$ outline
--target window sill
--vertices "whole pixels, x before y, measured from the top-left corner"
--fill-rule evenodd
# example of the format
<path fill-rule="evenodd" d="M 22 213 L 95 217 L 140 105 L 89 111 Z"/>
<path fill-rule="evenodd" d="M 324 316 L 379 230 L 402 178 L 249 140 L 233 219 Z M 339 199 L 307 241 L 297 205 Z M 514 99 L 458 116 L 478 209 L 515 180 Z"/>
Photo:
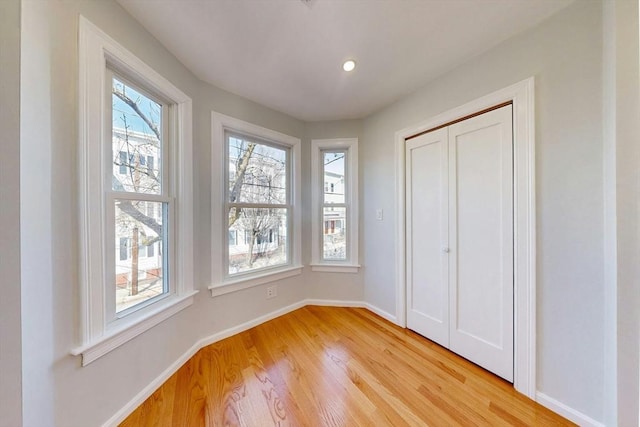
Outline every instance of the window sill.
<path fill-rule="evenodd" d="M 265 272 L 247 277 L 237 278 L 228 280 L 218 285 L 213 285 L 208 288 L 211 292 L 212 297 L 218 296 L 234 292 L 256 286 L 280 280 L 302 274 L 301 273 L 304 266 L 299 265 L 284 268 L 273 271 Z"/>
<path fill-rule="evenodd" d="M 358 273 L 361 266 L 358 264 L 334 264 L 324 263 L 322 264 L 316 263 L 310 265 L 313 272 L 323 272 L 346 273 Z"/>
<path fill-rule="evenodd" d="M 185 295 L 175 298 L 170 298 L 166 300 L 152 311 L 147 312 L 143 316 L 116 330 L 112 330 L 106 331 L 104 335 L 91 342 L 71 350 L 71 354 L 75 356 L 82 355 L 82 366 L 86 366 L 97 359 L 127 342 L 177 313 L 187 307 L 193 304 L 194 296 L 198 291 L 193 291 Z"/>

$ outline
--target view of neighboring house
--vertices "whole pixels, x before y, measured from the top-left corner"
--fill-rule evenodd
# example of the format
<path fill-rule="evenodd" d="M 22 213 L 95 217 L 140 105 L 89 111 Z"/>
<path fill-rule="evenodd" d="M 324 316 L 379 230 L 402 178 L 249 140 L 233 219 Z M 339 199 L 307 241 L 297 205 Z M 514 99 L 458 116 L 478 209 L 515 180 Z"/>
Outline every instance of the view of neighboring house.
<path fill-rule="evenodd" d="M 121 201 L 116 210 L 115 263 L 116 305 L 119 312 L 164 292 L 163 276 L 162 240 L 157 231 L 157 227 L 161 227 L 163 215 L 163 203 L 140 200 L 131 202 L 129 213 L 125 212 Z M 160 192 L 158 176 L 160 174 L 159 141 L 155 136 L 143 132 L 114 127 L 112 151 L 113 157 L 113 186 L 115 190 L 150 193 L 155 194 Z"/>
<path fill-rule="evenodd" d="M 228 228 L 228 265 L 227 274 L 232 275 L 252 270 L 286 264 L 289 258 L 287 251 L 288 207 L 289 192 L 288 179 L 288 151 L 281 147 L 255 141 L 251 138 L 243 135 L 227 134 L 228 165 L 227 178 L 228 176 L 227 214 L 229 219 Z"/>
<path fill-rule="evenodd" d="M 345 186 L 345 152 L 325 152 L 323 156 L 324 193 L 323 216 L 323 259 L 328 260 L 345 260 L 347 256 L 346 251 L 347 246 L 346 241 L 346 208 L 344 207 L 346 195 Z"/>

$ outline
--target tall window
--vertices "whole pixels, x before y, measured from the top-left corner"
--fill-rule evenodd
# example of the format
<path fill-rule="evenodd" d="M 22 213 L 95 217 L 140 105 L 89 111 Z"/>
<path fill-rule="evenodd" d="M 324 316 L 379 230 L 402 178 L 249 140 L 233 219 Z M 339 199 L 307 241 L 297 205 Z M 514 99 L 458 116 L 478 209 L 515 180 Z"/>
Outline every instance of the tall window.
<path fill-rule="evenodd" d="M 301 143 L 299 139 L 240 120 L 214 112 L 212 116 L 212 170 L 221 172 L 214 174 L 212 188 L 212 253 L 214 257 L 212 268 L 213 283 L 209 288 L 214 296 L 286 278 L 301 273 L 300 252 L 301 243 L 300 218 L 300 159 Z"/>
<path fill-rule="evenodd" d="M 106 183 L 105 203 L 114 209 L 114 219 L 106 224 L 107 234 L 112 236 L 117 245 L 115 262 L 109 262 L 108 276 L 114 285 L 112 290 L 116 308 L 108 310 L 109 317 L 115 318 L 127 310 L 132 310 L 168 293 L 170 288 L 166 265 L 169 259 L 168 228 L 169 213 L 173 208 L 165 171 L 150 165 L 162 165 L 167 153 L 168 103 L 146 94 L 141 88 L 125 82 L 124 78 L 110 69 L 105 73 L 111 85 L 110 105 L 106 108 L 107 122 L 111 124 L 111 156 L 114 164 L 105 177 Z M 147 257 L 147 247 L 157 243 L 158 257 Z M 126 249 L 127 257 L 122 256 Z M 127 246 L 122 249 L 123 241 Z"/>
<path fill-rule="evenodd" d="M 349 209 L 347 205 L 346 182 L 346 168 L 348 152 L 344 150 L 322 150 L 321 155 L 322 174 L 325 181 L 330 183 L 330 191 L 325 191 L 323 195 L 322 212 L 324 227 L 322 243 L 322 261 L 347 261 L 347 244 L 346 221 Z"/>
<path fill-rule="evenodd" d="M 228 162 L 226 172 L 226 208 L 229 234 L 239 231 L 245 235 L 245 245 L 236 245 L 234 240 L 230 239 L 227 248 L 227 275 L 231 276 L 268 268 L 289 264 L 289 251 L 288 236 L 290 209 L 290 152 L 289 148 L 281 146 L 244 135 L 227 131 L 225 135 Z M 268 238 L 275 228 L 281 235 L 275 240 Z"/>
<path fill-rule="evenodd" d="M 193 226 L 187 214 L 192 208 L 191 145 L 191 99 L 151 68 L 81 16 L 80 23 L 79 62 L 80 128 L 79 160 L 80 178 L 80 286 L 82 343 L 71 354 L 81 354 L 83 366 L 155 325 L 193 302 Z"/>
<path fill-rule="evenodd" d="M 334 140 L 312 140 L 312 196 L 313 200 L 312 253 L 312 270 L 319 271 L 357 272 L 359 267 L 358 262 L 358 230 L 357 139 L 338 139 Z"/>

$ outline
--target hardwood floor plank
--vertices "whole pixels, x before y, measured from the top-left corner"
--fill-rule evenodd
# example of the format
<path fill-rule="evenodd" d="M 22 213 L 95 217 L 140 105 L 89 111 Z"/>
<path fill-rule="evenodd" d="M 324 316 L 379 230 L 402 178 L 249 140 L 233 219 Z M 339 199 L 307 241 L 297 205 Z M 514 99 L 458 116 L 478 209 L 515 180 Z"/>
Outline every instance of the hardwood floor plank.
<path fill-rule="evenodd" d="M 573 424 L 515 391 L 512 385 L 488 372 L 411 331 L 401 328 L 364 309 L 308 306 L 201 349 L 122 423 L 123 427 L 142 426 L 397 426 L 567 426 Z"/>
<path fill-rule="evenodd" d="M 368 334 L 350 334 L 344 341 L 350 347 L 355 358 L 366 365 L 368 369 L 374 371 L 382 382 L 389 384 L 403 384 L 399 386 L 394 386 L 393 390 L 396 394 L 402 392 L 403 399 L 413 405 L 413 412 L 427 409 L 430 413 L 430 417 L 439 423 L 450 424 L 456 424 L 456 417 L 452 417 L 439 406 L 425 400 L 421 388 L 426 384 L 442 393 L 443 387 L 447 386 L 446 382 L 437 376 L 435 370 L 425 369 L 420 370 L 416 368 L 424 365 L 424 359 L 412 358 L 410 353 L 399 357 L 376 335 Z M 357 357 L 358 349 L 364 347 L 377 348 L 377 352 L 373 356 L 370 352 L 362 358 Z M 446 378 L 450 383 L 452 378 Z M 406 363 L 408 358 L 411 363 Z M 408 390 L 405 386 L 411 386 Z"/>
<path fill-rule="evenodd" d="M 298 388 L 289 386 L 281 370 L 280 364 L 285 362 L 278 357 L 278 352 L 282 351 L 282 346 L 270 345 L 264 335 L 264 332 L 256 329 L 248 331 L 252 338 L 252 343 L 262 362 L 264 370 L 268 376 L 275 390 L 281 398 L 280 402 L 285 413 L 285 417 L 288 425 L 299 425 L 302 423 L 298 420 L 304 419 L 304 412 L 302 408 L 306 408 L 309 406 L 302 392 Z M 275 356 L 271 355 L 273 351 Z"/>
<path fill-rule="evenodd" d="M 315 390 L 316 398 L 323 410 L 326 425 L 362 425 L 361 420 L 368 420 L 368 412 L 376 411 L 374 405 L 367 405 L 368 401 L 362 398 L 360 391 L 351 383 L 343 372 L 335 368 L 335 364 L 328 356 L 327 352 L 331 348 L 322 345 L 313 337 L 301 332 L 298 320 L 294 316 L 289 323 L 278 331 L 279 335 L 295 341 L 300 345 L 291 348 L 291 352 L 303 368 L 306 375 L 310 380 L 307 385 Z"/>
<path fill-rule="evenodd" d="M 482 400 L 487 408 L 492 399 L 501 402 L 506 392 L 512 400 L 510 404 L 512 415 L 519 415 L 523 419 L 543 419 L 548 422 L 545 415 L 552 412 L 538 405 L 531 406 L 529 399 L 516 392 L 512 385 L 490 373 L 441 347 L 434 343 L 430 343 L 430 349 L 434 351 L 430 353 L 419 352 L 419 348 L 425 339 L 419 335 L 391 324 L 382 319 L 374 319 L 381 327 L 379 337 L 388 337 L 387 343 L 400 352 L 402 356 L 413 360 L 416 366 L 421 366 L 420 358 L 436 367 L 435 373 L 442 371 L 464 383 L 465 387 L 458 390 L 466 396 L 467 400 Z M 397 335 L 389 335 L 388 331 L 395 329 L 409 339 L 398 346 Z M 445 382 L 445 387 L 449 388 L 457 384 L 449 380 Z M 392 354 L 384 344 L 380 344 L 387 354 Z M 524 405 L 514 405 L 513 402 L 528 402 Z M 492 417 L 494 422 L 498 421 Z M 446 391 L 446 388 L 439 391 Z M 354 314 L 358 314 L 357 309 Z M 416 360 L 415 355 L 419 355 Z"/>
<path fill-rule="evenodd" d="M 304 334 L 297 333 L 296 336 L 305 346 L 305 351 L 301 353 L 305 365 L 314 364 L 315 360 L 309 357 L 310 354 L 320 354 L 321 368 L 317 373 L 318 375 L 331 378 L 333 384 L 338 387 L 334 390 L 340 393 L 341 398 L 340 401 L 345 403 L 348 408 L 357 408 L 358 413 L 368 419 L 372 413 L 376 411 L 376 406 L 372 404 L 350 379 L 348 371 L 343 367 L 348 360 L 350 355 L 337 345 L 337 342 L 331 342 L 314 335 L 314 339 L 310 340 L 306 340 Z M 293 318 L 298 325 L 305 320 Z"/>

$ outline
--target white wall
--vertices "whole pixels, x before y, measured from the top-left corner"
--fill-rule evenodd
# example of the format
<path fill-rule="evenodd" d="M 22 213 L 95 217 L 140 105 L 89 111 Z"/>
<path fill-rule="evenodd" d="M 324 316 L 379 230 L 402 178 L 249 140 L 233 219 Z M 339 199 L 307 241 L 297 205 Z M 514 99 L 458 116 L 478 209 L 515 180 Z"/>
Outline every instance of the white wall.
<path fill-rule="evenodd" d="M 616 26 L 615 19 L 616 5 L 615 1 L 603 2 L 603 133 L 604 217 L 604 253 L 605 257 L 604 270 L 605 291 L 603 301 L 605 314 L 604 318 L 605 336 L 605 349 L 604 358 L 605 368 L 604 389 L 605 399 L 603 403 L 605 408 L 604 425 L 617 425 L 617 311 L 617 241 L 616 237 L 617 229 L 616 206 L 616 107 Z"/>
<path fill-rule="evenodd" d="M 393 250 L 395 244 L 394 167 L 394 132 L 531 76 L 536 77 L 536 186 L 538 239 L 537 243 L 538 389 L 548 396 L 596 420 L 603 420 L 604 341 L 603 205 L 602 76 L 602 7 L 600 2 L 577 2 L 527 33 L 509 40 L 455 69 L 399 102 L 364 120 L 360 165 L 363 171 L 364 270 L 365 300 L 390 312 L 395 312 L 395 270 Z M 384 208 L 385 221 L 375 221 L 375 210 Z"/>
<path fill-rule="evenodd" d="M 21 43 L 21 83 L 20 120 L 21 126 L 20 163 L 21 196 L 20 201 L 22 318 L 23 422 L 25 426 L 35 426 L 42 422 L 53 421 L 54 403 L 54 380 L 51 369 L 56 356 L 54 344 L 54 328 L 60 324 L 53 316 L 54 305 L 58 298 L 66 298 L 67 313 L 73 313 L 69 308 L 73 307 L 73 293 L 66 294 L 61 288 L 66 278 L 54 275 L 52 245 L 57 237 L 63 237 L 67 246 L 55 255 L 62 267 L 72 262 L 69 252 L 73 245 L 69 238 L 53 234 L 52 222 L 62 217 L 54 214 L 54 204 L 60 206 L 68 205 L 68 190 L 64 187 L 59 187 L 52 200 L 53 191 L 60 183 L 53 182 L 52 164 L 61 153 L 74 153 L 69 148 L 56 146 L 53 142 L 53 126 L 55 122 L 52 95 L 54 88 L 51 83 L 53 65 L 49 61 L 53 48 L 48 37 L 50 31 L 48 16 L 30 14 L 28 5 L 23 3 Z M 55 166 L 65 168 L 72 160 L 68 159 Z M 66 217 L 73 216 L 72 211 L 67 209 Z"/>
<path fill-rule="evenodd" d="M 2 140 L 2 152 L 0 156 L 0 287 L 2 290 L 0 296 L 0 426 L 7 427 L 20 426 L 22 421 L 21 349 L 20 258 L 20 168 L 18 159 L 20 155 L 20 133 L 19 124 L 20 96 L 19 92 L 20 78 L 19 58 L 20 54 L 20 0 L 0 1 L 0 133 Z"/>
<path fill-rule="evenodd" d="M 612 101 L 607 107 L 614 111 L 614 129 L 608 144 L 615 144 L 615 197 L 617 274 L 616 278 L 617 300 L 616 338 L 617 342 L 617 426 L 636 426 L 640 424 L 639 413 L 640 278 L 640 228 L 638 222 L 640 218 L 640 84 L 639 32 L 638 23 L 639 9 L 637 0 L 614 0 L 611 13 L 612 28 L 615 45 L 611 87 Z"/>

